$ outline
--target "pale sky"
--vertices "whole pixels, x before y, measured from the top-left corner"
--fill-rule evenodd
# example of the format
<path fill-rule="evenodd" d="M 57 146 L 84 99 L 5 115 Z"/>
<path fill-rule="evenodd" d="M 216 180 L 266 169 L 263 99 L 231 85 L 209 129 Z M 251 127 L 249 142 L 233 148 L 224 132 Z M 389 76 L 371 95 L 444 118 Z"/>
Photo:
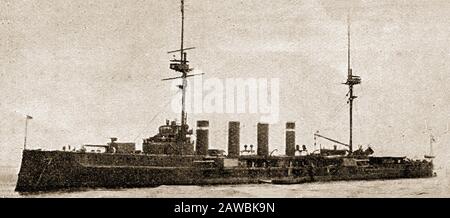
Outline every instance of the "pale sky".
<path fill-rule="evenodd" d="M 355 88 L 354 137 L 355 144 L 371 144 L 378 155 L 406 155 L 419 158 L 429 151 L 428 137 L 424 133 L 426 121 L 435 134 L 444 132 L 450 120 L 450 2 L 446 0 L 438 1 L 398 1 L 266 0 L 186 0 L 186 45 L 198 47 L 188 54 L 192 67 L 207 74 L 203 78 L 280 78 L 280 123 L 270 126 L 270 150 L 277 148 L 284 155 L 284 126 L 286 121 L 296 121 L 297 144 L 312 145 L 315 131 L 344 142 L 348 142 L 348 109 L 345 98 L 347 87 L 341 84 L 346 78 L 346 17 L 349 10 L 352 22 L 352 66 L 354 74 L 362 77 L 362 84 Z M 28 142 L 30 148 L 59 149 L 66 144 L 106 143 L 109 137 L 116 136 L 121 141 L 135 141 L 140 146 L 143 137 L 152 136 L 165 119 L 179 118 L 179 114 L 164 106 L 174 93 L 170 82 L 162 82 L 161 79 L 178 75 L 168 69 L 169 50 L 178 49 L 180 20 L 179 1 L 135 0 L 1 0 L 0 8 L 0 165 L 19 166 L 24 133 L 24 115 L 29 114 L 35 118 L 30 121 Z M 256 125 L 260 116 L 252 114 L 191 114 L 188 119 L 192 127 L 198 119 L 210 119 L 210 147 L 226 149 L 227 121 L 241 120 L 241 142 L 256 144 Z M 438 163 L 448 166 L 450 133 L 438 138 L 434 148 Z M 156 120 L 149 121 L 161 111 Z"/>

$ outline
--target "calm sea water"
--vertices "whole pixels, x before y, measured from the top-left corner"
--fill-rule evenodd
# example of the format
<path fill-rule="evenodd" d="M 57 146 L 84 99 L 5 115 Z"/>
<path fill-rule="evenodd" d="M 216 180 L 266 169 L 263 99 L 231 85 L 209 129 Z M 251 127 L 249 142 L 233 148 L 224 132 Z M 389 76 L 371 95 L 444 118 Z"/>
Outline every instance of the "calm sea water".
<path fill-rule="evenodd" d="M 140 197 L 151 197 L 189 198 L 210 197 L 214 198 L 231 197 L 252 197 L 256 198 L 269 197 L 281 198 L 288 197 L 296 198 L 307 197 L 396 197 L 450 197 L 450 180 L 448 171 L 443 171 L 439 172 L 437 177 L 422 179 L 384 180 L 370 181 L 349 181 L 310 183 L 306 184 L 286 185 L 259 184 L 257 185 L 231 185 L 209 186 L 161 186 L 153 188 L 119 189 L 97 189 L 79 190 L 45 193 L 29 195 L 21 195 L 13 191 L 17 177 L 15 172 L 10 171 L 8 176 L 3 169 L 0 184 L 0 197 L 65 197 L 72 198 L 85 197 L 89 198 L 106 197 L 116 198 L 125 197 L 129 198 Z"/>

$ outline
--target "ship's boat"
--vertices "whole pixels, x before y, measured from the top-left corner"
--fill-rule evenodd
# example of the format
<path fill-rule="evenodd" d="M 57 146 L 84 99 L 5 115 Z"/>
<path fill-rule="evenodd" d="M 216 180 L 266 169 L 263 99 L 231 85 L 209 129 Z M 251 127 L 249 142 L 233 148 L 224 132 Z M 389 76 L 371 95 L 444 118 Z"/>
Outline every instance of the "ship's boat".
<path fill-rule="evenodd" d="M 66 149 L 59 151 L 49 151 L 24 149 L 21 166 L 15 191 L 24 192 L 46 191 L 70 188 L 89 188 L 104 187 L 109 188 L 132 187 L 148 187 L 162 185 L 205 185 L 262 183 L 289 184 L 320 181 L 388 179 L 433 177 L 433 165 L 431 160 L 411 160 L 405 157 L 374 157 L 372 148 L 352 150 L 352 105 L 355 98 L 352 87 L 361 83 L 361 78 L 352 74 L 349 61 L 347 82 L 343 83 L 349 86 L 350 121 L 350 139 L 348 144 L 323 136 L 317 132 L 313 137 L 326 139 L 336 144 L 343 145 L 347 149 L 330 149 L 322 148 L 317 151 L 309 152 L 306 145 L 300 146 L 295 144 L 295 122 L 286 122 L 285 149 L 285 156 L 274 156 L 269 150 L 269 123 L 257 123 L 257 145 L 244 145 L 244 150 L 240 150 L 240 121 L 231 121 L 228 125 L 228 148 L 226 154 L 222 149 L 209 149 L 209 120 L 198 120 L 196 127 L 196 142 L 192 141 L 193 130 L 186 124 L 185 99 L 186 78 L 196 75 L 190 73 L 186 52 L 192 48 L 183 48 L 183 36 L 181 48 L 168 53 L 180 53 L 180 59 L 171 60 L 170 69 L 179 72 L 181 76 L 167 79 L 182 79 L 182 102 L 181 123 L 167 120 L 165 125 L 160 126 L 156 135 L 143 139 L 143 151 L 137 151 L 135 143 L 119 142 L 117 138 L 111 138 L 111 141 L 103 145 L 86 144 L 80 150 Z M 184 1 L 182 1 L 182 24 L 184 24 Z"/>

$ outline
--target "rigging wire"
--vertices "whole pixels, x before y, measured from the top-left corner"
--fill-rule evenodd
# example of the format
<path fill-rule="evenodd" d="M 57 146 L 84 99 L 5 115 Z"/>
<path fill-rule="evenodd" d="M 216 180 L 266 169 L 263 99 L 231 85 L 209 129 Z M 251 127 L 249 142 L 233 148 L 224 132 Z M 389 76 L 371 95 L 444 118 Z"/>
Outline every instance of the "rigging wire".
<path fill-rule="evenodd" d="M 171 102 L 171 101 L 170 97 L 168 100 L 161 109 L 161 110 L 157 111 L 159 112 L 157 113 L 152 117 L 143 130 L 144 131 L 142 131 L 135 137 L 134 141 L 136 141 L 149 127 L 151 123 L 152 125 L 152 123 L 164 110 Z M 176 93 L 175 95 L 176 95 L 180 92 L 180 88 Z"/>
<path fill-rule="evenodd" d="M 347 104 L 346 101 L 343 101 L 346 103 L 344 103 L 338 104 L 334 109 L 332 115 L 329 119 L 330 120 L 332 120 L 337 117 L 337 116 Z M 345 100 L 347 99 L 348 94 L 347 94 L 344 99 Z"/>
<path fill-rule="evenodd" d="M 362 132 L 360 124 L 359 119 L 353 119 L 354 125 L 356 127 L 357 127 L 359 135 L 361 136 L 362 134 Z M 355 113 L 356 117 L 361 117 L 359 111 L 359 109 L 357 108 L 359 108 L 357 104 L 356 104 L 352 107 L 355 109 Z"/>

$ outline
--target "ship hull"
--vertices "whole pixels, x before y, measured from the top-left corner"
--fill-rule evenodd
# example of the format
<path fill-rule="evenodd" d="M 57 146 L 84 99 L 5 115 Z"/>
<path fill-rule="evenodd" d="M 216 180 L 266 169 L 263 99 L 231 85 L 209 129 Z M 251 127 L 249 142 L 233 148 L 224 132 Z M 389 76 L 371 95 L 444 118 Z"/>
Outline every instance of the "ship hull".
<path fill-rule="evenodd" d="M 22 192 L 28 192 L 49 191 L 62 189 L 83 188 L 111 188 L 152 187 L 162 185 L 209 185 L 232 184 L 270 183 L 279 184 L 294 184 L 319 181 L 357 180 L 396 179 L 403 178 L 421 178 L 433 176 L 432 162 L 410 162 L 399 164 L 374 164 L 363 166 L 348 166 L 336 164 L 320 165 L 316 163 L 326 162 L 331 160 L 323 160 L 319 157 L 242 157 L 238 159 L 240 166 L 226 166 L 223 158 L 206 158 L 202 156 L 176 156 L 132 154 L 107 154 L 52 151 L 24 150 L 22 162 L 15 191 Z"/>

